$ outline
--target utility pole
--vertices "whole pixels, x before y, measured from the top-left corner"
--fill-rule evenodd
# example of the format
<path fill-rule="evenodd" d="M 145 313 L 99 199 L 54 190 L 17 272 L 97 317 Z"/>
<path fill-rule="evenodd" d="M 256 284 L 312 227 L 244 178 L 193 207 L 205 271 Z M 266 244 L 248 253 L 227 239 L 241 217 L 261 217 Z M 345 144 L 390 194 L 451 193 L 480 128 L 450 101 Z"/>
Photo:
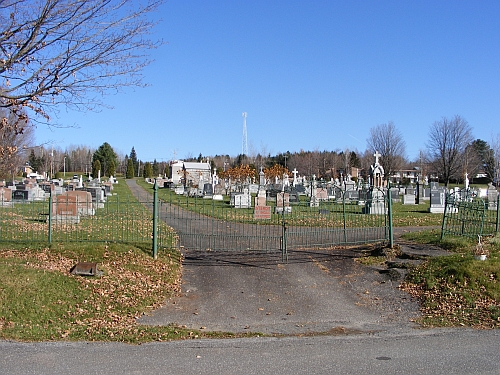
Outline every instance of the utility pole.
<path fill-rule="evenodd" d="M 243 127 L 242 146 L 242 155 L 247 155 L 247 129 L 246 124 L 247 112 L 243 112 L 242 114 L 243 120 Z"/>

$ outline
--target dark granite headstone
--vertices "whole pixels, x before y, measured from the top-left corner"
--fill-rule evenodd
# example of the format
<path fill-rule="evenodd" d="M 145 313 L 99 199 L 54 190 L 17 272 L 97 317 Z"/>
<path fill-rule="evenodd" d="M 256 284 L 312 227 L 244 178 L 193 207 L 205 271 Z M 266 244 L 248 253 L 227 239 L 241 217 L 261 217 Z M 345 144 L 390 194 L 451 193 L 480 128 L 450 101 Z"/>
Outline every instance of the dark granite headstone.
<path fill-rule="evenodd" d="M 26 190 L 14 190 L 13 192 L 12 199 L 15 200 L 28 200 L 28 196 L 29 192 Z"/>

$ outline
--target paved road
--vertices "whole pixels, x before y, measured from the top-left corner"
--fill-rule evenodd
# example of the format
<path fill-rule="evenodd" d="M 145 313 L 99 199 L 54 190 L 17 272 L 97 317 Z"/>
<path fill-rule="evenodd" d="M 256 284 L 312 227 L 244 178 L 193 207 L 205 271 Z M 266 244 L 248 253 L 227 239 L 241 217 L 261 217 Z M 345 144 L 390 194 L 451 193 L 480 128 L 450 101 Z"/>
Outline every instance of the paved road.
<path fill-rule="evenodd" d="M 496 331 L 477 331 L 456 329 L 437 331 L 416 330 L 400 335 L 389 335 L 385 334 L 311 337 L 263 338 L 216 340 L 194 340 L 165 343 L 154 343 L 137 346 L 113 343 L 108 344 L 92 343 L 49 343 L 29 344 L 0 342 L 0 375 L 36 374 L 41 375 L 79 375 L 106 374 L 110 375 L 145 374 L 253 374 L 261 375 L 318 374 L 364 374 L 377 375 L 400 374 L 500 374 L 500 333 Z"/>

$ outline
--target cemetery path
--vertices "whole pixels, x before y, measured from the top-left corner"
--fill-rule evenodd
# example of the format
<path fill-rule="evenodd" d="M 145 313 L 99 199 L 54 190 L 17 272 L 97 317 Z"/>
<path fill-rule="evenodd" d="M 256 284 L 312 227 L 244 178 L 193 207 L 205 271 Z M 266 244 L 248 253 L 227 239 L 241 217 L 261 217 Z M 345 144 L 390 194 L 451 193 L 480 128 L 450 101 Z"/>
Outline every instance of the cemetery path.
<path fill-rule="evenodd" d="M 234 332 L 256 332 L 281 335 L 303 335 L 319 333 L 337 333 L 408 330 L 416 327 L 412 320 L 419 316 L 419 306 L 410 296 L 398 289 L 399 282 L 373 268 L 363 266 L 354 260 L 361 255 L 358 249 L 298 250 L 289 251 L 289 262 L 283 265 L 280 252 L 195 252 L 184 248 L 183 281 L 180 295 L 166 301 L 164 306 L 139 320 L 140 324 L 155 325 L 179 324 L 194 329 Z M 126 180 L 134 194 L 144 194 L 144 190 L 132 180 Z"/>

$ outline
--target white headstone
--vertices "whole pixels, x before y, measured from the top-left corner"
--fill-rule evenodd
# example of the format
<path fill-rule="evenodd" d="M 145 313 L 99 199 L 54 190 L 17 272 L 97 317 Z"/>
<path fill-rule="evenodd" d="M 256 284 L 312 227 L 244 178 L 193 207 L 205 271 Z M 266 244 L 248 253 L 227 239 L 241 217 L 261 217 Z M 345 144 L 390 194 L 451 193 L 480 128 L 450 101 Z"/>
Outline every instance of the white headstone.
<path fill-rule="evenodd" d="M 294 187 L 296 186 L 297 182 L 297 176 L 298 172 L 295 167 L 293 171 L 292 170 L 293 176 L 293 183 L 292 183 Z"/>

